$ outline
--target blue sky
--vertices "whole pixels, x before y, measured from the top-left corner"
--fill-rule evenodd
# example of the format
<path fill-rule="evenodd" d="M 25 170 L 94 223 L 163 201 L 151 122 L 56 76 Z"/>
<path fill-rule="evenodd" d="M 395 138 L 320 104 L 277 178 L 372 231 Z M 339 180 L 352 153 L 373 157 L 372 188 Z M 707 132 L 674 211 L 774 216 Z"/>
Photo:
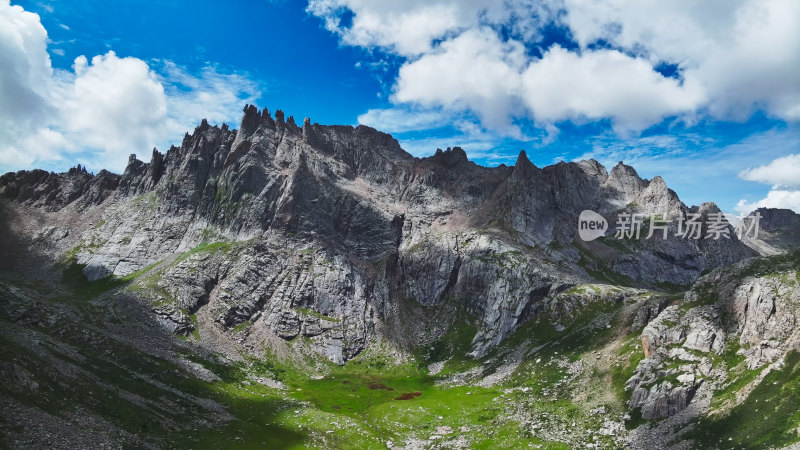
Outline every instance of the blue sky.
<path fill-rule="evenodd" d="M 252 103 L 324 124 L 366 124 L 393 134 L 415 156 L 431 155 L 437 148 L 459 145 L 480 165 L 512 164 L 523 148 L 537 166 L 592 157 L 609 167 L 622 159 L 647 179 L 660 174 L 688 205 L 715 200 L 725 212 L 745 211 L 755 206 L 800 207 L 800 6 L 791 0 L 705 2 L 690 7 L 654 1 L 602 0 L 588 5 L 576 0 L 465 0 L 406 1 L 350 0 L 189 2 L 124 0 L 111 3 L 47 0 L 0 2 L 0 172 L 37 167 L 61 171 L 79 162 L 93 169 L 123 170 L 129 152 L 147 157 L 152 147 L 166 148 L 202 119 L 237 126 L 243 104 Z"/>

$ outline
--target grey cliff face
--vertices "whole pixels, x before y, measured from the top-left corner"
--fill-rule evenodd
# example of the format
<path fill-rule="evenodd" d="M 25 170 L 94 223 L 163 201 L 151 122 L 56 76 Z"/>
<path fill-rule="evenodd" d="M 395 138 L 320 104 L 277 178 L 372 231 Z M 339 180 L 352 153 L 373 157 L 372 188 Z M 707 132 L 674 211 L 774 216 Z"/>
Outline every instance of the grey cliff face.
<path fill-rule="evenodd" d="M 247 105 L 238 131 L 204 122 L 164 154 L 154 150 L 148 164 L 132 155 L 122 176 L 103 171 L 94 177 L 79 167 L 63 175 L 37 171 L 4 175 L 0 180 L 0 195 L 19 207 L 43 209 L 54 222 L 67 213 L 97 217 L 92 226 L 51 233 L 49 247 L 55 256 L 72 256 L 89 280 L 152 271 L 151 282 L 141 289 L 151 292 L 160 306 L 155 313 L 179 334 L 188 332 L 187 316 L 207 309 L 217 327 L 228 332 L 243 323 L 284 340 L 309 338 L 313 350 L 338 363 L 348 361 L 378 337 L 416 346 L 445 332 L 436 326 L 412 339 L 400 336 L 405 316 L 402 304 L 467 311 L 479 326 L 471 347 L 472 356 L 484 355 L 523 323 L 541 312 L 543 298 L 576 284 L 611 277 L 635 286 L 688 285 L 703 272 L 756 254 L 735 238 L 722 240 L 650 239 L 614 247 L 601 241 L 583 243 L 577 236 L 577 217 L 584 208 L 602 213 L 613 226 L 615 214 L 621 211 L 668 217 L 717 208 L 711 204 L 694 209 L 685 207 L 660 177 L 644 181 L 633 168 L 620 163 L 609 172 L 594 160 L 537 168 L 523 151 L 514 166 L 484 167 L 474 164 L 458 146 L 424 158 L 412 158 L 391 136 L 364 126 L 322 126 L 305 119 L 301 127 L 279 110 L 274 113 Z"/>

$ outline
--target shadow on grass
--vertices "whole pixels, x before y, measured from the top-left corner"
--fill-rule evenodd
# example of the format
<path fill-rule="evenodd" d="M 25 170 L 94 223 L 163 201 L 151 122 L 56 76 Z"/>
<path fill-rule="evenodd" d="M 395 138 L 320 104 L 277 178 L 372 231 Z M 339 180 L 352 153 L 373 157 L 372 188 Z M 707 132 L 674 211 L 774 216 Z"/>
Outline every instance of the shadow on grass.
<path fill-rule="evenodd" d="M 701 448 L 727 447 L 746 448 L 780 448 L 798 441 L 797 424 L 800 419 L 800 353 L 793 351 L 787 355 L 784 366 L 780 369 L 771 371 L 753 390 L 744 401 L 735 406 L 724 417 L 711 417 L 702 419 L 695 427 L 692 437 Z"/>
<path fill-rule="evenodd" d="M 130 436 L 118 436 L 123 446 L 149 445 L 168 448 L 292 448 L 303 445 L 306 435 L 279 424 L 282 411 L 297 406 L 295 401 L 283 399 L 280 394 L 263 386 L 246 386 L 237 368 L 218 374 L 220 381 L 206 382 L 196 377 L 174 361 L 147 353 L 79 320 L 62 318 L 45 326 L 43 321 L 11 321 L 8 315 L 0 314 L 0 326 L 10 334 L 0 333 L 0 363 L 22 374 L 36 384 L 13 382 L 0 383 L 0 395 L 67 421 L 73 421 L 76 414 L 88 413 L 110 423 L 111 433 L 115 429 L 124 430 Z M 103 292 L 113 287 L 104 282 L 83 282 L 78 276 L 70 286 L 84 289 L 81 298 Z M 92 435 L 96 423 L 89 426 L 75 424 L 77 433 Z M 66 304 L 81 299 L 60 294 Z M 6 417 L 7 423 L 18 423 L 25 418 Z M 47 316 L 56 312 L 45 310 L 37 312 Z M 36 309 L 54 307 L 43 302 Z M 142 323 L 141 330 L 153 328 Z M 26 295 L 31 296 L 34 292 L 26 290 Z"/>

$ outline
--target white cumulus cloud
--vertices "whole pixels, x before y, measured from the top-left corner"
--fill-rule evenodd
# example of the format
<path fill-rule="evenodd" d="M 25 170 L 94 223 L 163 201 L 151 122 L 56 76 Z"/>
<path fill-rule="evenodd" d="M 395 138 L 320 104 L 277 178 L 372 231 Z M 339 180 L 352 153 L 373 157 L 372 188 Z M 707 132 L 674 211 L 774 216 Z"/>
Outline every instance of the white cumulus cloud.
<path fill-rule="evenodd" d="M 776 208 L 791 209 L 800 215 L 800 190 L 791 191 L 787 190 L 774 189 L 769 191 L 765 198 L 752 203 L 745 200 L 740 200 L 736 206 L 736 210 L 742 215 L 746 215 L 759 208 Z"/>
<path fill-rule="evenodd" d="M 422 110 L 406 108 L 390 108 L 386 109 L 371 109 L 358 117 L 358 123 L 372 127 L 388 133 L 400 133 L 423 129 L 430 129 L 445 126 L 451 123 L 453 117 L 445 112 L 438 110 Z"/>
<path fill-rule="evenodd" d="M 736 208 L 741 214 L 746 214 L 759 207 L 782 208 L 788 208 L 800 213 L 800 154 L 793 154 L 777 158 L 768 164 L 753 168 L 747 169 L 739 173 L 739 178 L 773 185 L 765 198 L 754 202 L 749 202 L 743 199 L 738 202 Z"/>
<path fill-rule="evenodd" d="M 685 79 L 695 81 L 706 91 L 707 97 L 696 104 L 696 108 L 707 108 L 715 117 L 745 119 L 758 107 L 785 120 L 800 120 L 800 85 L 797 81 L 797 74 L 800 70 L 800 3 L 793 0 L 711 0 L 699 2 L 644 0 L 565 0 L 566 13 L 565 20 L 580 46 L 585 47 L 601 39 L 630 51 L 653 65 L 666 62 L 679 65 Z"/>
<path fill-rule="evenodd" d="M 543 58 L 530 64 L 523 74 L 523 95 L 526 104 L 537 121 L 554 122 L 569 119 L 596 119 L 611 118 L 617 131 L 641 130 L 661 121 L 664 117 L 689 111 L 704 97 L 703 90 L 695 82 L 687 82 L 682 85 L 675 79 L 667 78 L 656 72 L 647 61 L 629 56 L 616 50 L 602 50 L 587 52 L 581 55 L 555 46 L 544 54 Z"/>
<path fill-rule="evenodd" d="M 519 108 L 520 73 L 525 63 L 524 47 L 517 42 L 502 42 L 493 31 L 486 27 L 467 31 L 452 39 L 445 42 L 435 51 L 400 67 L 394 98 L 397 102 L 418 104 L 428 107 L 442 106 L 456 110 L 467 109 L 476 113 L 486 125 L 494 129 L 508 129 L 513 135 L 514 129 L 511 123 L 512 114 Z"/>
<path fill-rule="evenodd" d="M 384 0 L 309 0 L 307 12 L 323 19 L 327 29 L 339 35 L 344 44 L 369 48 L 379 47 L 404 56 L 414 57 L 431 51 L 436 41 L 458 32 L 485 24 L 504 24 L 512 34 L 529 38 L 538 37 L 541 26 L 556 13 L 547 2 L 530 0 L 518 1 L 474 0 L 409 0 L 400 2 Z"/>
<path fill-rule="evenodd" d="M 104 55 L 94 56 L 90 63 L 85 56 L 78 56 L 73 64 L 74 73 L 60 75 L 57 87 L 56 105 L 60 114 L 59 120 L 55 125 L 73 145 L 70 150 L 79 151 L 85 147 L 101 149 L 108 158 L 138 149 L 141 154 L 147 151 L 148 145 L 158 141 L 164 131 L 165 119 L 167 115 L 167 100 L 164 89 L 157 76 L 144 61 L 132 57 L 119 58 L 112 50 Z"/>
<path fill-rule="evenodd" d="M 487 128 L 513 135 L 519 130 L 511 125 L 514 118 L 528 118 L 552 133 L 555 121 L 570 120 L 579 122 L 610 119 L 618 132 L 638 132 L 669 117 L 678 117 L 689 123 L 707 115 L 719 119 L 745 120 L 758 109 L 784 121 L 800 121 L 800 10 L 800 2 L 789 0 L 712 0 L 700 2 L 645 0 L 547 0 L 465 1 L 445 0 L 397 2 L 382 0 L 309 0 L 308 12 L 324 19 L 326 28 L 339 35 L 343 44 L 386 51 L 405 59 L 394 82 L 393 104 L 475 113 Z M 564 27 L 578 46 L 568 49 L 546 43 L 547 26 Z M 675 67 L 675 76 L 663 76 L 660 67 Z"/>
<path fill-rule="evenodd" d="M 11 6 L 8 0 L 0 0 L 0 133 L 0 169 L 9 170 L 39 166 L 64 166 L 63 162 L 87 164 L 91 167 L 123 170 L 130 152 L 147 156 L 154 146 L 164 147 L 179 141 L 185 131 L 192 128 L 204 117 L 216 122 L 238 120 L 242 103 L 253 101 L 259 94 L 259 85 L 244 74 L 219 72 L 214 66 L 207 66 L 198 73 L 193 73 L 168 61 L 147 62 L 133 57 L 120 57 L 112 51 L 90 58 L 79 56 L 75 60 L 71 71 L 52 68 L 47 47 L 47 33 L 38 16 L 18 6 Z"/>
<path fill-rule="evenodd" d="M 59 140 L 58 136 L 40 130 L 40 125 L 49 115 L 49 99 L 51 95 L 51 81 L 53 73 L 49 56 L 46 50 L 47 32 L 41 24 L 38 15 L 27 12 L 18 6 L 12 6 L 6 1 L 0 3 L 0 163 L 41 156 L 54 157 L 48 145 L 39 146 L 31 145 L 23 149 L 14 144 L 22 141 L 33 145 L 38 139 L 47 144 L 53 144 Z"/>
<path fill-rule="evenodd" d="M 800 153 L 777 158 L 768 164 L 757 167 L 744 170 L 739 175 L 742 179 L 774 185 L 778 187 L 800 188 Z"/>

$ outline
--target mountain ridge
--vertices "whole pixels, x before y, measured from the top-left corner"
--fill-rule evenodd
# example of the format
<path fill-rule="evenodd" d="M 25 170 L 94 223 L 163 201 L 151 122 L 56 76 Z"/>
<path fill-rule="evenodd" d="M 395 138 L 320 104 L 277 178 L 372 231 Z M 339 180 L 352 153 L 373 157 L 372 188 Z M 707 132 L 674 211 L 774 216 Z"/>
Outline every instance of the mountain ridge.
<path fill-rule="evenodd" d="M 644 181 L 632 167 L 619 163 L 609 171 L 596 161 L 564 162 L 540 168 L 532 164 L 523 150 L 514 166 L 482 167 L 469 160 L 461 147 L 447 148 L 425 158 L 413 158 L 389 135 L 365 126 L 322 126 L 305 119 L 299 128 L 292 118 L 247 104 L 238 131 L 204 121 L 177 146 L 162 154 L 155 149 L 149 164 L 132 157 L 121 176 L 104 171 L 93 177 L 80 167 L 61 175 L 24 171 L 0 176 L 0 197 L 58 213 L 69 204 L 78 212 L 92 210 L 104 217 L 90 230 L 60 230 L 53 236 L 64 236 L 54 247 L 72 255 L 90 281 L 109 276 L 124 277 L 211 240 L 268 243 L 267 255 L 282 247 L 317 248 L 331 258 L 346 258 L 349 276 L 360 280 L 356 287 L 333 280 L 334 291 L 360 290 L 361 299 L 341 299 L 349 307 L 333 312 L 328 287 L 310 295 L 307 306 L 338 318 L 353 307 L 362 310 L 370 304 L 387 321 L 399 298 L 413 298 L 422 305 L 435 305 L 452 296 L 468 298 L 469 307 L 484 318 L 472 353 L 481 356 L 523 322 L 541 296 L 587 280 L 623 280 L 635 286 L 687 285 L 704 271 L 756 254 L 733 235 L 730 240 L 644 240 L 618 247 L 598 242 L 581 242 L 577 237 L 577 214 L 588 208 L 607 216 L 620 211 L 666 216 L 718 211 L 713 204 L 687 208 L 659 177 Z M 210 274 L 198 287 L 185 279 L 173 285 L 180 306 L 193 313 L 226 284 L 227 272 Z M 217 307 L 217 322 L 231 328 L 273 302 L 263 298 L 249 303 L 229 298 Z M 342 362 L 363 349 L 376 319 L 359 319 L 357 338 L 338 338 L 359 344 L 330 358 Z M 296 318 L 275 304 L 270 330 L 297 329 Z M 513 282 L 494 278 L 497 263 Z M 510 268 L 501 260 L 509 255 L 518 260 Z M 298 261 L 294 268 L 304 274 L 310 269 Z M 515 289 L 539 294 L 515 295 Z M 226 264 L 237 265 L 238 255 Z M 374 264 L 384 267 L 375 273 Z"/>
<path fill-rule="evenodd" d="M 296 395 L 312 395 L 300 408 L 313 414 L 338 414 L 342 399 L 331 405 L 316 398 L 359 380 L 369 380 L 362 397 L 405 384 L 414 389 L 381 401 L 415 398 L 423 390 L 460 402 L 466 389 L 493 396 L 466 409 L 490 410 L 501 397 L 510 403 L 497 417 L 526 433 L 575 446 L 599 441 L 610 447 L 651 448 L 671 441 L 680 448 L 686 436 L 705 445 L 736 428 L 708 413 L 746 414 L 743 392 L 768 386 L 773 376 L 793 372 L 800 339 L 793 326 L 799 319 L 792 306 L 798 298 L 797 252 L 799 215 L 787 210 L 760 209 L 764 239 L 738 238 L 731 225 L 723 227 L 729 238 L 712 239 L 706 222 L 697 240 L 676 236 L 677 222 L 669 223 L 665 238 L 614 239 L 619 214 L 706 219 L 721 212 L 713 202 L 687 207 L 660 177 L 641 179 L 635 169 L 620 162 L 609 170 L 593 160 L 536 167 L 522 150 L 514 166 L 483 167 L 471 161 L 459 146 L 420 159 L 407 154 L 391 136 L 368 127 L 318 125 L 247 105 L 238 130 L 203 122 L 163 154 L 155 149 L 148 164 L 132 155 L 124 172 L 90 174 L 81 165 L 60 174 L 37 170 L 0 175 L 0 251 L 0 331 L 22 356 L 4 355 L 0 375 L 11 381 L 3 395 L 38 403 L 39 383 L 73 396 L 70 384 L 60 385 L 43 366 L 66 370 L 58 354 L 46 356 L 38 342 L 125 367 L 136 363 L 135 379 L 158 378 L 156 388 L 203 397 L 216 385 L 242 396 L 254 392 L 295 405 Z M 144 404 L 128 395 L 144 412 L 134 424 L 116 419 L 109 442 L 131 442 L 131 434 L 166 426 L 177 431 L 185 414 L 196 424 L 211 411 L 215 424 L 248 423 L 233 401 L 234 420 L 214 401 L 199 410 L 182 403 L 180 415 L 165 415 L 157 399 Z M 597 212 L 610 224 L 604 237 L 586 242 L 578 234 L 578 217 L 585 209 Z M 176 381 L 137 365 L 153 359 L 210 385 L 171 387 Z M 570 425 L 554 412 L 551 401 L 566 402 L 582 419 Z M 436 445 L 437 440 L 396 429 L 411 449 Z M 122 359 L 94 341 L 121 348 L 136 344 L 136 359 Z M 726 429 L 710 435 L 691 428 L 698 421 Z M 460 432 L 474 440 L 496 425 L 492 424 Z M 29 417 L 22 405 L 0 396 L 22 418 Z M 97 365 L 82 366 L 77 359 L 70 371 L 95 373 Z M 243 434 L 259 437 L 263 419 Z M 151 445 L 169 447 L 176 437 L 169 435 Z M 385 436 L 364 442 L 385 446 Z M 230 403 L 228 396 L 212 395 L 216 402 Z M 168 417 L 165 423 L 152 424 L 152 417 Z M 784 434 L 771 442 L 791 442 Z M 784 433 L 773 426 L 763 433 Z"/>

